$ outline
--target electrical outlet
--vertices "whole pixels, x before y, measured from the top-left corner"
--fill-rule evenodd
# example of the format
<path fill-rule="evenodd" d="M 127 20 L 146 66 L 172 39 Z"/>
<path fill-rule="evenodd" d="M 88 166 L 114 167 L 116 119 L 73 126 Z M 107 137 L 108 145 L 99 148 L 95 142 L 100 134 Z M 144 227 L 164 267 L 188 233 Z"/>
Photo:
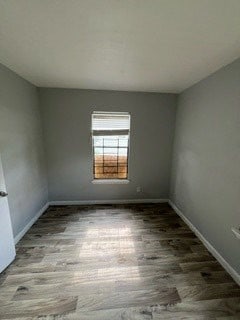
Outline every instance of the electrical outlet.
<path fill-rule="evenodd" d="M 141 191 L 141 187 L 139 185 L 136 189 L 136 190 L 139 194 Z"/>
<path fill-rule="evenodd" d="M 240 227 L 236 228 L 234 227 L 233 226 L 232 231 L 237 238 L 240 239 Z"/>

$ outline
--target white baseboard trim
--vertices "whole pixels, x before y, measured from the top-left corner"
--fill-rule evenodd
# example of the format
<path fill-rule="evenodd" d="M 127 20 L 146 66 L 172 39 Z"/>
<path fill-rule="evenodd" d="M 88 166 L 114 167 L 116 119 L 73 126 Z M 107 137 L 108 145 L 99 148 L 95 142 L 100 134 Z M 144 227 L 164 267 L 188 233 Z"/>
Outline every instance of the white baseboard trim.
<path fill-rule="evenodd" d="M 236 270 L 232 268 L 229 264 L 220 254 L 210 243 L 200 232 L 190 221 L 174 203 L 170 200 L 169 201 L 170 206 L 174 209 L 174 210 L 189 227 L 195 234 L 200 240 L 203 244 L 222 266 L 232 277 L 240 286 L 240 274 L 238 274 Z"/>
<path fill-rule="evenodd" d="M 36 221 L 46 210 L 49 206 L 49 203 L 46 203 L 37 213 L 28 223 L 14 238 L 14 243 L 17 244 L 25 234 L 32 226 Z"/>
<path fill-rule="evenodd" d="M 59 205 L 85 205 L 104 204 L 125 204 L 144 203 L 167 203 L 168 201 L 168 199 L 122 199 L 123 200 L 119 199 L 115 200 L 86 200 L 66 201 L 50 201 L 49 204 L 50 205 L 54 206 Z"/>

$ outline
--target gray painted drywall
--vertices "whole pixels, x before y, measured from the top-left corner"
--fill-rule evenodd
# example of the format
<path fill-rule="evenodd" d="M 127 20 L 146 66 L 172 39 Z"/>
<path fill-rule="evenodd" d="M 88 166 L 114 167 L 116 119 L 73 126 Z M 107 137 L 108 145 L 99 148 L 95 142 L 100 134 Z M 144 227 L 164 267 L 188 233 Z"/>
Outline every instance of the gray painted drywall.
<path fill-rule="evenodd" d="M 2 65 L 0 63 L 0 150 L 7 191 L 9 195 L 8 197 L 14 236 L 16 236 L 47 202 L 48 194 L 42 135 L 41 118 L 39 110 L 38 97 L 37 89 L 32 85 Z"/>
<path fill-rule="evenodd" d="M 240 146 L 240 59 L 222 69 L 179 95 L 175 135 L 170 198 L 184 214 L 235 270 L 240 274 L 240 241 L 232 234 L 231 227 L 240 225 Z"/>
<path fill-rule="evenodd" d="M 165 94 L 107 91 L 68 89 L 51 89 L 39 88 L 40 104 L 43 117 L 45 143 L 46 149 L 49 187 L 49 197 L 50 201 L 69 200 L 87 200 L 163 198 L 168 198 L 171 155 L 175 120 L 176 94 Z M 91 128 L 91 115 L 92 111 L 126 111 L 131 113 L 131 127 L 129 173 L 130 184 L 121 185 L 100 185 L 92 184 L 92 165 Z M 136 193 L 137 186 L 142 187 L 142 192 Z"/>

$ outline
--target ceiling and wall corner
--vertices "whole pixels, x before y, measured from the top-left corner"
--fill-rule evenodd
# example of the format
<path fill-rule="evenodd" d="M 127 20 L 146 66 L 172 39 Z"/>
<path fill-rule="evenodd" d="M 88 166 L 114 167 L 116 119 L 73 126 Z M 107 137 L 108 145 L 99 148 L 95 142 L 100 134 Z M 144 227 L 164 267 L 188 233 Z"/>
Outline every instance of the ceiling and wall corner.
<path fill-rule="evenodd" d="M 149 1 L 143 0 L 75 0 L 69 1 L 61 0 L 55 1 L 37 0 L 33 1 L 25 0 L 0 0 L 0 62 L 38 87 L 54 87 L 137 91 L 148 91 L 178 93 L 236 59 L 240 54 L 240 0 L 153 0 Z"/>

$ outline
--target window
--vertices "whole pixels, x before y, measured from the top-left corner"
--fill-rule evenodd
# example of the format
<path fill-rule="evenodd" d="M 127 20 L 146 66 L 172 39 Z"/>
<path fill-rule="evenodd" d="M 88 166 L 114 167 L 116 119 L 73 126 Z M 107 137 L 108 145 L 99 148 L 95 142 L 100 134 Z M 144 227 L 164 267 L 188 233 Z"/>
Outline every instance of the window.
<path fill-rule="evenodd" d="M 130 117 L 129 113 L 98 112 L 94 112 L 92 115 L 92 132 L 93 154 L 93 173 L 94 179 L 128 179 L 128 162 L 130 127 Z"/>

